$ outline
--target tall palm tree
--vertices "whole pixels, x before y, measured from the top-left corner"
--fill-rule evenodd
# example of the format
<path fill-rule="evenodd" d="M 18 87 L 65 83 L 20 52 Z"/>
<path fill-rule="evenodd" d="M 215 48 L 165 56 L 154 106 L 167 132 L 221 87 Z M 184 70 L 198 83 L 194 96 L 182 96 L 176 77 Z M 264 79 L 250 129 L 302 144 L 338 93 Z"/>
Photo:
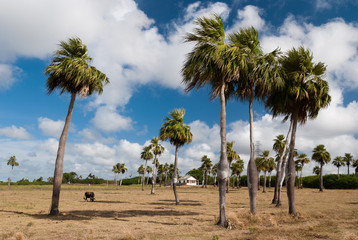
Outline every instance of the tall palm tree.
<path fill-rule="evenodd" d="M 113 165 L 112 172 L 116 173 L 115 174 L 114 183 L 114 185 L 118 185 L 118 175 L 119 173 L 118 164 L 114 164 L 116 165 Z"/>
<path fill-rule="evenodd" d="M 299 188 L 303 189 L 302 179 L 303 181 L 303 169 L 304 165 L 309 163 L 310 161 L 306 154 L 304 153 L 300 153 L 302 154 L 299 154 L 297 158 L 298 158 L 297 160 L 300 164 L 301 168 L 300 179 L 300 183 Z"/>
<path fill-rule="evenodd" d="M 338 156 L 334 158 L 332 162 L 332 164 L 336 166 L 338 168 L 338 172 L 337 173 L 338 179 L 340 179 L 339 169 L 341 166 L 345 166 L 345 162 L 343 158 L 344 157 Z"/>
<path fill-rule="evenodd" d="M 326 69 L 324 63 L 320 62 L 316 64 L 313 61 L 313 56 L 309 51 L 300 46 L 298 49 L 293 48 L 280 58 L 281 70 L 281 77 L 284 81 L 284 87 L 271 92 L 265 102 L 266 107 L 270 109 L 274 117 L 280 114 L 285 115 L 284 121 L 290 119 L 292 126 L 292 130 L 289 151 L 287 177 L 287 193 L 289 204 L 289 214 L 296 215 L 294 190 L 295 176 L 295 171 L 294 156 L 297 122 L 304 124 L 308 118 L 312 119 L 316 118 L 320 110 L 329 105 L 331 98 L 328 93 L 329 87 L 327 82 L 323 80 Z"/>
<path fill-rule="evenodd" d="M 257 190 L 260 190 L 260 176 L 261 172 L 263 169 L 262 158 L 259 156 L 255 158 L 255 163 L 257 171 Z"/>
<path fill-rule="evenodd" d="M 320 192 L 324 191 L 323 190 L 323 165 L 328 163 L 331 159 L 330 157 L 330 153 L 326 150 L 324 145 L 322 144 L 320 144 L 315 147 L 313 151 L 312 159 L 320 164 Z"/>
<path fill-rule="evenodd" d="M 347 166 L 348 174 L 348 175 L 350 174 L 349 171 L 350 166 L 353 160 L 353 158 L 352 154 L 348 153 L 345 153 L 344 157 L 343 158 L 343 159 L 345 162 Z"/>
<path fill-rule="evenodd" d="M 237 160 L 241 158 L 239 156 L 233 148 L 234 145 L 234 141 L 230 141 L 232 142 L 227 142 L 227 159 L 229 163 L 229 170 L 230 172 L 232 162 Z M 227 183 L 227 187 L 226 192 L 229 193 L 229 186 L 230 178 L 229 176 Z M 230 173 L 229 171 L 229 175 L 230 177 Z M 234 183 L 234 180 L 233 181 Z"/>
<path fill-rule="evenodd" d="M 277 204 L 278 200 L 279 183 L 281 178 L 282 172 L 282 165 L 285 149 L 287 148 L 288 142 L 283 134 L 279 135 L 278 134 L 274 140 L 273 149 L 275 152 L 276 150 L 276 155 L 277 165 L 276 170 L 277 168 L 276 175 L 276 181 L 275 185 L 274 196 L 272 202 L 272 204 Z"/>
<path fill-rule="evenodd" d="M 149 183 L 150 173 L 154 172 L 153 171 L 152 167 L 148 166 L 146 168 L 147 176 L 147 180 L 146 185 L 150 184 Z"/>
<path fill-rule="evenodd" d="M 204 155 L 201 160 L 202 164 L 201 167 L 203 171 L 204 174 L 203 179 L 203 183 L 204 181 L 205 179 L 205 188 L 207 188 L 208 174 L 210 172 L 212 165 L 210 158 L 207 157 L 207 155 Z M 204 185 L 203 186 L 204 188 Z"/>
<path fill-rule="evenodd" d="M 119 173 L 123 174 L 122 175 L 120 182 L 120 187 L 122 185 L 123 175 L 127 170 L 126 166 L 125 168 L 125 163 L 121 164 L 119 166 Z"/>
<path fill-rule="evenodd" d="M 8 183 L 8 187 L 10 187 L 11 179 L 11 177 L 14 166 L 19 166 L 19 164 L 16 160 L 16 156 L 12 156 L 8 159 L 7 164 L 8 165 L 12 166 L 11 167 L 10 176 L 9 174 Z"/>
<path fill-rule="evenodd" d="M 211 86 L 211 100 L 220 97 L 220 136 L 221 142 L 220 159 L 217 171 L 217 175 L 219 183 L 219 201 L 220 215 L 218 224 L 223 226 L 227 223 L 225 209 L 225 190 L 227 181 L 229 177 L 229 165 L 227 160 L 226 151 L 226 98 L 225 94 L 227 85 L 235 76 L 230 73 L 237 71 L 234 62 L 231 62 L 231 57 L 226 57 L 229 47 L 225 42 L 225 37 L 224 26 L 221 17 L 215 14 L 210 18 L 203 17 L 195 19 L 194 23 L 196 26 L 193 33 L 186 33 L 185 42 L 195 43 L 193 50 L 187 56 L 182 69 L 183 82 L 186 86 L 186 91 L 188 92 L 195 88 L 198 89 L 207 85 Z M 235 66 L 230 70 L 228 66 Z"/>
<path fill-rule="evenodd" d="M 177 173 L 178 163 L 178 149 L 186 144 L 189 144 L 192 140 L 192 134 L 190 130 L 190 127 L 184 124 L 184 120 L 185 110 L 183 109 L 174 109 L 169 113 L 170 117 L 165 117 L 164 121 L 161 127 L 159 135 L 159 139 L 163 141 L 165 140 L 169 140 L 171 144 L 175 146 L 175 158 L 174 162 L 173 183 L 173 189 L 176 201 L 176 205 L 178 205 L 179 201 L 176 190 L 176 186 L 178 171 Z"/>
<path fill-rule="evenodd" d="M 250 212 L 255 215 L 256 211 L 256 202 L 257 188 L 259 185 L 257 177 L 257 167 L 255 166 L 253 124 L 253 103 L 254 99 L 263 100 L 272 89 L 280 85 L 280 79 L 277 73 L 276 60 L 279 53 L 278 49 L 268 54 L 264 55 L 259 40 L 258 33 L 254 27 L 240 29 L 238 33 L 231 34 L 229 37 L 231 47 L 244 50 L 242 56 L 245 56 L 244 60 L 238 59 L 243 62 L 244 67 L 241 67 L 239 73 L 240 78 L 236 81 L 233 82 L 235 90 L 235 96 L 242 101 L 249 102 L 250 141 L 250 157 L 247 170 L 247 175 L 250 200 Z"/>
<path fill-rule="evenodd" d="M 264 173 L 263 180 L 263 193 L 266 193 L 266 174 L 269 169 L 269 150 L 264 150 L 260 156 L 259 155 L 260 160 L 260 164 L 259 164 L 261 168 Z"/>
<path fill-rule="evenodd" d="M 145 164 L 144 168 L 145 170 L 142 176 L 142 191 L 144 191 L 145 177 L 145 172 L 147 168 L 147 161 L 153 158 L 153 155 L 151 151 L 151 147 L 149 146 L 145 146 L 147 147 L 144 147 L 142 152 L 141 153 L 141 159 L 145 160 Z"/>
<path fill-rule="evenodd" d="M 87 49 L 86 45 L 82 43 L 81 39 L 77 38 L 69 38 L 68 41 L 61 41 L 59 45 L 59 49 L 55 52 L 50 65 L 44 71 L 48 78 L 46 83 L 48 92 L 49 95 L 56 89 L 60 90 L 60 94 L 67 92 L 71 94 L 71 98 L 65 123 L 62 133 L 60 137 L 55 166 L 52 201 L 50 215 L 56 215 L 60 212 L 58 208 L 59 204 L 60 191 L 63 174 L 63 162 L 70 121 L 71 121 L 74 104 L 77 93 L 84 97 L 96 92 L 100 95 L 103 91 L 103 84 L 109 83 L 108 77 L 93 66 L 90 65 L 91 59 L 87 53 Z"/>
<path fill-rule="evenodd" d="M 151 141 L 150 147 L 154 155 L 153 168 L 153 172 L 152 185 L 151 194 L 154 194 L 155 192 L 155 188 L 157 172 L 157 166 L 159 166 L 159 161 L 158 159 L 164 151 L 165 150 L 163 146 L 159 143 L 159 139 L 158 137 L 154 137 Z"/>

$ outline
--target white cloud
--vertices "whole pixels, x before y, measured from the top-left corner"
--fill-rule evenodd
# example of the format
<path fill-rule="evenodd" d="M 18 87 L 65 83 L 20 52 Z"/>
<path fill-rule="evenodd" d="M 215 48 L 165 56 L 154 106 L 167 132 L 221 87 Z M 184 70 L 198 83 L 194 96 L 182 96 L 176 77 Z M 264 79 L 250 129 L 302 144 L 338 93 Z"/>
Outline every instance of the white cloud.
<path fill-rule="evenodd" d="M 0 135 L 15 139 L 31 139 L 31 135 L 29 134 L 25 128 L 21 127 L 17 127 L 13 125 L 10 127 L 0 128 Z"/>
<path fill-rule="evenodd" d="M 48 118 L 43 117 L 39 117 L 41 118 L 38 118 L 38 126 L 41 131 L 43 135 L 53 137 L 59 138 L 62 132 L 64 125 L 64 121 L 60 120 L 55 121 Z"/>
<path fill-rule="evenodd" d="M 12 85 L 16 80 L 15 75 L 21 70 L 18 68 L 8 64 L 0 64 L 0 89 L 5 90 L 11 87 Z"/>
<path fill-rule="evenodd" d="M 330 2 L 327 0 L 316 0 L 316 7 L 318 10 L 322 10 L 331 9 L 331 7 L 332 7 Z"/>
<path fill-rule="evenodd" d="M 251 5 L 246 5 L 243 10 L 239 9 L 237 12 L 237 20 L 235 24 L 229 29 L 232 29 L 230 31 L 238 32 L 239 28 L 247 28 L 253 26 L 256 30 L 260 31 L 264 29 L 265 25 L 265 21 L 260 15 L 262 14 L 263 10 L 255 6 Z"/>
<path fill-rule="evenodd" d="M 114 107 L 110 107 L 106 106 L 108 107 L 101 107 L 97 109 L 95 116 L 92 121 L 95 126 L 96 127 L 101 130 L 108 132 L 113 131 L 129 130 L 132 128 L 132 124 L 133 124 L 131 119 L 127 117 L 124 117 L 117 113 L 115 108 Z"/>

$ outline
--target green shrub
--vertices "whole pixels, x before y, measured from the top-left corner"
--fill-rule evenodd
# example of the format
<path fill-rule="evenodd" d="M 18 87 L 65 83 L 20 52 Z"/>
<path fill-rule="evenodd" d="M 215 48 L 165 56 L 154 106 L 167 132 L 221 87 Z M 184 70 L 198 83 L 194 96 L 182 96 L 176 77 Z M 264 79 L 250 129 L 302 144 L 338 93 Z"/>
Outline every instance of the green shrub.
<path fill-rule="evenodd" d="M 329 175 L 324 175 L 323 178 L 323 184 L 324 188 L 329 189 L 354 189 L 358 188 L 358 176 L 352 175 L 340 175 L 340 179 L 337 178 L 339 177 L 335 174 L 331 174 Z M 318 175 L 313 176 L 308 176 L 303 178 L 303 187 L 312 188 L 319 188 L 319 186 L 320 182 Z"/>

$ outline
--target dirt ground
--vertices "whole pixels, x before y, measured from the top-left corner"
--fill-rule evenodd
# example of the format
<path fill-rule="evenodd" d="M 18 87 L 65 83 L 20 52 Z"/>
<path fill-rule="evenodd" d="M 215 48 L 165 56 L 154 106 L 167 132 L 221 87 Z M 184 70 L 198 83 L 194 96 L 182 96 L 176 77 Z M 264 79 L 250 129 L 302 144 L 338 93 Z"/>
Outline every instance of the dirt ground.
<path fill-rule="evenodd" d="M 229 230 L 215 225 L 219 214 L 218 197 L 218 189 L 210 185 L 207 189 L 198 186 L 179 186 L 178 191 L 180 205 L 176 206 L 173 193 L 170 187 L 157 186 L 155 195 L 150 195 L 150 185 L 143 192 L 140 186 L 107 186 L 63 185 L 61 191 L 60 208 L 61 214 L 57 216 L 48 216 L 52 192 L 52 186 L 13 186 L 9 189 L 5 186 L 0 186 L 0 239 L 61 239 L 65 240 L 76 239 L 206 239 L 214 240 L 221 239 L 331 239 L 358 240 L 358 190 L 325 190 L 322 194 L 316 189 L 304 189 L 296 190 L 296 206 L 299 216 L 294 218 L 288 215 L 287 196 L 284 190 L 282 207 L 278 208 L 270 204 L 273 196 L 273 189 L 268 189 L 267 193 L 259 192 L 257 200 L 257 216 L 249 215 L 249 200 L 247 188 L 235 189 L 226 195 L 226 213 L 234 229 Z M 84 191 L 94 191 L 96 196 L 95 202 L 87 202 L 83 200 Z"/>

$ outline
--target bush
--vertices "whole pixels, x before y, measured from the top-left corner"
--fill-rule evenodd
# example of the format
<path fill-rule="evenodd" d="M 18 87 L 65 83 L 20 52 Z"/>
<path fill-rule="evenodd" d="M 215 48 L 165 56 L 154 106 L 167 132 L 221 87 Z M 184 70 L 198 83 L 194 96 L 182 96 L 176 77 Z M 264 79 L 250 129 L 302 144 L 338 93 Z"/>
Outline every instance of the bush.
<path fill-rule="evenodd" d="M 339 177 L 335 174 L 331 174 L 329 175 L 324 175 L 323 178 L 323 184 L 324 188 L 329 189 L 357 189 L 358 187 L 358 176 L 354 175 L 340 175 L 340 179 L 337 178 Z M 312 188 L 319 188 L 320 181 L 318 175 L 314 176 L 308 176 L 303 178 L 303 187 Z"/>

